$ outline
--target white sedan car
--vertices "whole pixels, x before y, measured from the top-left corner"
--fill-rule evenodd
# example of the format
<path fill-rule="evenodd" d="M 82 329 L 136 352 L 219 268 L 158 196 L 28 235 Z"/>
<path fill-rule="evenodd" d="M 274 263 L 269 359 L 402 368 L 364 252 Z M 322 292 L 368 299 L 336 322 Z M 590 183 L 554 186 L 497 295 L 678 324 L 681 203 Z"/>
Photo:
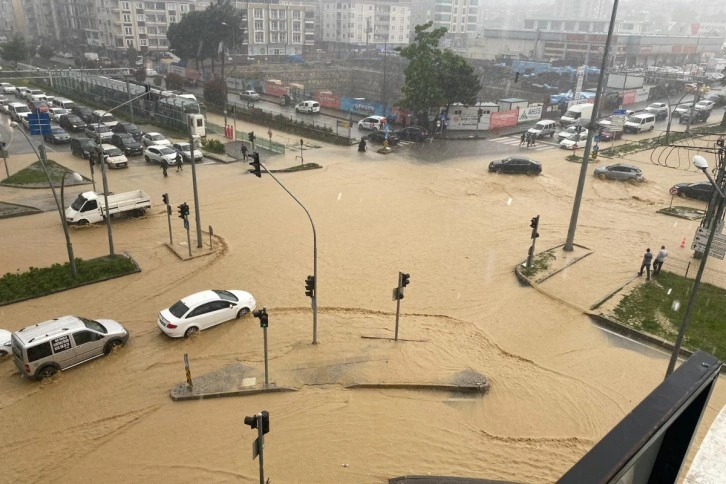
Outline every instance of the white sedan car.
<path fill-rule="evenodd" d="M 254 298 L 250 293 L 240 290 L 206 290 L 186 297 L 160 312 L 157 323 L 161 331 L 171 337 L 188 337 L 199 331 L 233 319 L 239 319 L 256 309 L 256 303 Z"/>
<path fill-rule="evenodd" d="M 11 339 L 12 333 L 6 330 L 0 329 L 0 358 L 6 357 L 12 353 L 11 348 Z"/>
<path fill-rule="evenodd" d="M 69 111 L 61 107 L 53 107 L 48 109 L 48 113 L 52 121 L 56 122 L 57 124 L 60 120 L 60 116 L 64 115 L 65 114 L 69 114 Z"/>
<path fill-rule="evenodd" d="M 191 163 L 191 148 L 190 143 L 186 142 L 174 143 L 173 146 L 174 150 L 181 154 L 185 163 Z M 194 149 L 194 159 L 197 164 L 203 160 L 203 153 L 198 149 Z"/>
<path fill-rule="evenodd" d="M 559 144 L 560 148 L 565 149 L 572 150 L 580 148 L 584 148 L 587 140 L 588 136 L 587 132 L 582 132 L 578 134 L 576 133 L 564 139 Z"/>
<path fill-rule="evenodd" d="M 155 146 L 149 146 L 144 152 L 144 158 L 147 163 L 151 163 L 152 162 L 161 164 L 165 158 L 169 165 L 175 165 L 177 153 L 174 149 L 168 146 Z"/>
<path fill-rule="evenodd" d="M 167 146 L 171 146 L 172 144 L 165 136 L 157 132 L 150 132 L 143 135 L 141 139 L 143 146 L 148 147 L 154 145 Z"/>

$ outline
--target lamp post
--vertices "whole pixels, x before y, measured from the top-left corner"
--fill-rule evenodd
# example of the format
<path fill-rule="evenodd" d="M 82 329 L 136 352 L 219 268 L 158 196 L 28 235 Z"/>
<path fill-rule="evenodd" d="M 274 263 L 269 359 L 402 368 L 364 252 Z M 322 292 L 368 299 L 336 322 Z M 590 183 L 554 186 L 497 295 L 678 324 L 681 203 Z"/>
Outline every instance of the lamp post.
<path fill-rule="evenodd" d="M 63 175 L 61 182 L 61 205 L 65 208 L 64 188 L 66 176 L 69 174 L 72 174 L 74 181 L 79 182 L 83 181 L 83 179 L 81 175 L 75 172 L 66 171 Z"/>
<path fill-rule="evenodd" d="M 719 198 L 718 208 L 709 233 L 702 258 L 696 275 L 693 284 L 677 337 L 674 346 L 666 373 L 666 379 L 674 370 L 675 366 L 689 321 L 691 313 L 700 284 L 714 236 L 716 232 L 718 221 L 723 217 L 724 211 L 724 203 L 726 198 L 718 183 L 716 183 L 708 171 L 708 162 L 703 156 L 697 155 L 693 157 L 693 163 L 696 168 L 702 170 L 718 194 Z M 719 168 L 720 172 L 719 179 L 723 181 L 723 172 L 724 168 L 723 162 Z"/>
<path fill-rule="evenodd" d="M 12 122 L 10 127 L 17 128 L 22 133 L 35 153 L 43 169 L 51 189 L 53 196 L 61 221 L 64 233 L 68 255 L 71 274 L 72 278 L 76 278 L 77 274 L 74 255 L 67 222 L 65 216 L 61 203 L 56 192 L 45 163 L 46 159 L 45 152 L 45 146 L 40 144 L 38 152 L 30 139 L 24 130 L 18 128 L 18 124 L 16 122 Z M 63 181 L 65 180 L 65 175 L 69 172 L 64 172 Z"/>
<path fill-rule="evenodd" d="M 227 88 L 225 74 L 225 58 L 226 56 L 224 52 L 224 40 L 220 40 L 219 49 L 221 57 L 222 63 L 222 90 L 224 101 L 224 109 L 223 107 L 224 115 L 224 119 L 225 131 L 228 123 L 227 118 L 227 105 L 228 101 L 227 96 Z M 225 21 L 220 23 L 225 27 L 230 27 Z"/>

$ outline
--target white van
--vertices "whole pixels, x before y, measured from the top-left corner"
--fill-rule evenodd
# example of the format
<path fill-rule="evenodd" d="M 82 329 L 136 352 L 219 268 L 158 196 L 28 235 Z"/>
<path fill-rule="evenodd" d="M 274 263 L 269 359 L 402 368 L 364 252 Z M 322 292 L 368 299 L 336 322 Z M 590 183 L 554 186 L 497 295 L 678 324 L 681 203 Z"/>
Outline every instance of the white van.
<path fill-rule="evenodd" d="M 55 105 L 63 108 L 69 111 L 75 106 L 74 102 L 66 98 L 55 98 L 54 103 Z"/>
<path fill-rule="evenodd" d="M 24 376 L 40 380 L 51 376 L 58 372 L 80 364 L 111 352 L 115 347 L 123 345 L 128 341 L 129 333 L 122 325 L 115 321 L 107 319 L 94 320 L 75 316 L 64 316 L 26 327 L 12 334 L 11 344 L 15 365 Z"/>
<path fill-rule="evenodd" d="M 298 113 L 320 113 L 320 105 L 318 102 L 309 100 L 298 103 L 295 107 L 295 111 Z"/>
<path fill-rule="evenodd" d="M 555 121 L 551 120 L 541 120 L 536 123 L 534 127 L 528 129 L 527 133 L 537 136 L 539 138 L 549 135 L 552 139 L 557 129 Z"/>
<path fill-rule="evenodd" d="M 561 126 L 568 126 L 578 121 L 582 123 L 586 123 L 590 121 L 592 116 L 593 104 L 589 103 L 584 103 L 575 105 L 569 108 L 567 112 L 561 117 L 560 122 Z"/>
<path fill-rule="evenodd" d="M 640 133 L 644 131 L 649 131 L 654 129 L 656 118 L 656 114 L 646 113 L 641 113 L 629 116 L 624 124 L 623 131 L 627 133 Z"/>

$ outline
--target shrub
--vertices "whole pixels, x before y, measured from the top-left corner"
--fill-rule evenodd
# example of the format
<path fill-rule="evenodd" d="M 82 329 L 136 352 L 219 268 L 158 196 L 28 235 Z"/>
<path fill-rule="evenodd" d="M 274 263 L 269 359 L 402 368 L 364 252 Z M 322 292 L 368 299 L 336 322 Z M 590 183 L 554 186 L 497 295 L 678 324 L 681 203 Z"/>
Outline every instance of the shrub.
<path fill-rule="evenodd" d="M 203 141 L 203 145 L 204 149 L 210 152 L 220 154 L 225 154 L 225 149 L 224 145 L 221 141 L 214 139 L 208 139 Z"/>

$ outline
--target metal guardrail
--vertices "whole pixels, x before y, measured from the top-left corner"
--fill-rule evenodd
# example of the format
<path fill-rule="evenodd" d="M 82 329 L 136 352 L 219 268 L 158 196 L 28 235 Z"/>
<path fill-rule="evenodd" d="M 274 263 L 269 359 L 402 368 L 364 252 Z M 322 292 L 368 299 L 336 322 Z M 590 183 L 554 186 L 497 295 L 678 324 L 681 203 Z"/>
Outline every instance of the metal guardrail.
<path fill-rule="evenodd" d="M 257 136 L 255 140 L 256 147 L 279 154 L 286 154 L 286 145 L 284 144 L 272 141 L 261 136 Z M 219 135 L 224 136 L 225 132 L 224 127 L 213 123 L 208 122 L 206 125 L 208 132 L 212 132 Z M 235 136 L 235 140 L 246 142 L 247 134 L 236 130 Z"/>

